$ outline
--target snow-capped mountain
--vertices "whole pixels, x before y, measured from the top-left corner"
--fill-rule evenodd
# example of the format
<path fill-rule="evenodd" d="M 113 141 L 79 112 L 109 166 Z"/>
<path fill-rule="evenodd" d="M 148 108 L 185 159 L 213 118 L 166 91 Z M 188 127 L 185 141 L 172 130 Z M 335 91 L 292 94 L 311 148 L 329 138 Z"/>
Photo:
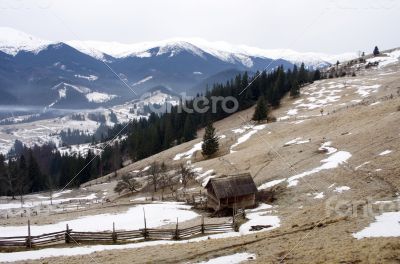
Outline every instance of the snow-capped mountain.
<path fill-rule="evenodd" d="M 356 53 L 330 54 L 311 52 L 299 52 L 289 49 L 263 49 L 242 45 L 233 45 L 222 41 L 212 42 L 197 38 L 177 38 L 160 41 L 146 42 L 131 44 L 125 44 L 114 42 L 86 41 L 68 41 L 67 43 L 73 47 L 81 51 L 97 58 L 102 58 L 106 54 L 110 55 L 116 58 L 133 57 L 146 57 L 157 56 L 171 51 L 171 56 L 183 50 L 188 50 L 201 57 L 204 52 L 210 54 L 225 62 L 239 62 L 248 67 L 252 66 L 251 57 L 275 59 L 281 59 L 289 61 L 293 63 L 299 64 L 303 61 L 307 66 L 318 67 L 323 67 L 329 64 L 334 64 L 337 60 L 344 61 L 358 57 Z M 149 50 L 159 48 L 161 52 L 154 54 L 150 53 Z"/>
<path fill-rule="evenodd" d="M 129 100 L 139 96 L 154 87 L 162 85 L 175 93 L 185 92 L 195 93 L 205 89 L 207 85 L 211 86 L 216 81 L 224 82 L 238 73 L 246 71 L 250 73 L 265 69 L 271 70 L 282 64 L 286 69 L 293 67 L 293 63 L 305 62 L 309 67 L 322 66 L 344 58 L 315 53 L 301 53 L 289 50 L 266 50 L 240 45 L 233 45 L 223 42 L 210 42 L 200 39 L 172 39 L 163 41 L 128 44 L 113 42 L 87 41 L 54 41 L 44 40 L 13 29 L 0 27 L 0 104 L 32 105 L 46 107 L 81 108 L 104 106 Z M 92 92 L 79 92 L 72 87 L 85 87 Z M 62 83 L 63 88 L 51 89 Z"/>
<path fill-rule="evenodd" d="M 15 56 L 19 52 L 21 51 L 37 53 L 41 50 L 47 48 L 47 46 L 51 44 L 55 44 L 56 42 L 41 39 L 25 33 L 20 31 L 18 31 L 8 27 L 0 27 L 0 51 L 1 51 L 7 54 Z"/>

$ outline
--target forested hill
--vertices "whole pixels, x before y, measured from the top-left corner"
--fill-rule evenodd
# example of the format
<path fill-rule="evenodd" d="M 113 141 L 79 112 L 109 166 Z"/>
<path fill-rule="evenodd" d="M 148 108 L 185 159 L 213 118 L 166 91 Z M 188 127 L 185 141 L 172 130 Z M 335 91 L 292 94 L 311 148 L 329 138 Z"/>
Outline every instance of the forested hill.
<path fill-rule="evenodd" d="M 28 148 L 19 142 L 16 143 L 9 157 L 0 156 L 0 178 L 3 182 L 0 186 L 0 195 L 13 195 L 63 187 L 74 179 L 70 184 L 76 186 L 87 181 L 117 170 L 122 167 L 122 161 L 129 159 L 136 161 L 142 159 L 181 143 L 194 139 L 198 130 L 207 124 L 224 118 L 232 114 L 224 110 L 221 100 L 216 105 L 215 111 L 210 107 L 206 112 L 182 111 L 182 108 L 193 109 L 195 103 L 200 102 L 212 101 L 212 97 L 224 97 L 231 96 L 237 99 L 238 107 L 235 112 L 246 109 L 254 105 L 262 95 L 270 107 L 279 107 L 281 98 L 290 92 L 292 96 L 298 95 L 300 87 L 305 84 L 321 77 L 319 71 L 308 71 L 303 64 L 299 67 L 295 66 L 290 70 L 285 71 L 282 65 L 271 72 L 258 72 L 250 78 L 247 73 L 237 75 L 235 78 L 225 84 L 218 84 L 204 94 L 188 100 L 182 100 L 180 104 L 161 114 L 152 113 L 148 119 L 133 120 L 130 124 L 120 124 L 109 130 L 105 142 L 101 144 L 103 151 L 97 156 L 90 151 L 86 157 L 78 155 L 61 155 L 53 144 L 49 144 Z M 234 107 L 228 104 L 229 109 Z M 127 136 L 122 139 L 122 134 Z"/>

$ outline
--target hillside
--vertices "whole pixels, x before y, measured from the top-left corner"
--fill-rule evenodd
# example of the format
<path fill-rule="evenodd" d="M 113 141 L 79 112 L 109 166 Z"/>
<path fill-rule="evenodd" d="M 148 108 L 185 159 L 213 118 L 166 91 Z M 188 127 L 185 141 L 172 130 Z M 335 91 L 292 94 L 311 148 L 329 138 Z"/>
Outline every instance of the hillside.
<path fill-rule="evenodd" d="M 278 217 L 278 223 L 266 231 L 240 236 L 195 241 L 147 244 L 132 246 L 123 246 L 93 248 L 83 247 L 89 255 L 66 250 L 61 256 L 32 261 L 32 263 L 88 263 L 92 258 L 99 263 L 109 262 L 118 263 L 191 263 L 239 253 L 255 254 L 255 260 L 250 263 L 324 263 L 328 261 L 336 263 L 397 263 L 400 259 L 399 193 L 400 183 L 400 93 L 400 67 L 398 49 L 379 57 L 369 58 L 367 62 L 379 61 L 379 65 L 365 69 L 363 65 L 353 65 L 356 75 L 317 81 L 302 88 L 300 97 L 295 99 L 285 98 L 278 109 L 272 111 L 278 122 L 255 124 L 250 120 L 253 113 L 253 108 L 235 114 L 216 123 L 215 127 L 220 138 L 220 150 L 217 157 L 204 161 L 199 149 L 203 131 L 198 131 L 198 138 L 122 168 L 116 175 L 147 171 L 153 162 L 163 161 L 169 165 L 188 163 L 197 174 L 197 182 L 191 185 L 193 193 L 203 190 L 201 186 L 210 177 L 249 171 L 259 189 L 273 191 L 275 200 L 267 207 L 247 211 L 250 219 L 260 210 L 262 216 Z M 116 183 L 111 174 L 83 185 L 75 194 L 103 193 L 102 198 L 112 200 L 111 205 L 100 205 L 80 211 L 33 218 L 37 225 L 53 223 L 106 212 L 116 214 L 128 210 L 128 206 L 151 197 L 151 192 L 145 188 L 133 197 L 118 197 L 112 190 Z M 25 218 L 0 219 L 2 226 L 23 226 Z M 43 251 L 46 257 L 54 256 L 52 251 Z M 0 253 L 0 259 L 8 257 L 6 253 Z M 195 221 L 188 216 L 187 221 Z"/>

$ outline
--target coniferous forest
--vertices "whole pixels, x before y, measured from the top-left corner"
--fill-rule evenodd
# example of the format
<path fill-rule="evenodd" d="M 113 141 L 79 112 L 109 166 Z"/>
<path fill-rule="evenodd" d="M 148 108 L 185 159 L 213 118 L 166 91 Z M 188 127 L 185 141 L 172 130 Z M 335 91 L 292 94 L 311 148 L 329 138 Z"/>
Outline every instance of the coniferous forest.
<path fill-rule="evenodd" d="M 180 105 L 171 107 L 169 111 L 161 114 L 151 113 L 149 117 L 133 121 L 128 124 L 119 124 L 109 129 L 104 137 L 103 152 L 97 156 L 89 151 L 86 156 L 76 155 L 62 155 L 52 143 L 28 148 L 18 141 L 15 142 L 14 147 L 7 156 L 0 155 L 0 195 L 14 196 L 27 193 L 59 188 L 63 188 L 67 184 L 71 187 L 75 187 L 87 181 L 115 171 L 122 167 L 123 161 L 129 159 L 136 161 L 145 158 L 176 145 L 196 138 L 196 131 L 211 122 L 220 120 L 232 114 L 223 110 L 220 102 L 216 104 L 216 111 L 212 112 L 211 107 L 208 111 L 201 113 L 197 112 L 189 113 L 180 110 L 184 105 L 186 109 L 193 109 L 194 98 L 186 101 L 181 101 Z M 320 78 L 319 72 L 313 72 L 306 69 L 303 64 L 299 67 L 295 66 L 292 70 L 285 71 L 281 66 L 270 72 L 263 71 L 254 75 L 259 77 L 249 77 L 247 73 L 241 74 L 224 84 L 216 84 L 203 95 L 198 93 L 197 97 L 205 97 L 211 101 L 211 97 L 235 97 L 239 103 L 237 111 L 243 110 L 255 105 L 260 97 L 264 98 L 269 107 L 274 108 L 279 107 L 281 99 L 288 93 L 292 96 L 298 96 L 302 85 Z M 76 140 L 72 136 L 68 135 L 71 143 Z M 122 140 L 121 135 L 125 135 Z"/>

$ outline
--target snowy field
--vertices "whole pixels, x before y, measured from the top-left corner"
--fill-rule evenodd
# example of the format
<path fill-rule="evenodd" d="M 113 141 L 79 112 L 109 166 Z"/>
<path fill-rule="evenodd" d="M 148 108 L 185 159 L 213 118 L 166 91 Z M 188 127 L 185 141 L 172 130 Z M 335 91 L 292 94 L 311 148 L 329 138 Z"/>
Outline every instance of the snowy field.
<path fill-rule="evenodd" d="M 12 197 L 0 197 L 0 219 L 3 219 L 15 217 L 25 217 L 41 215 L 46 215 L 69 211 L 74 211 L 84 209 L 92 205 L 104 202 L 107 194 L 105 191 L 97 191 L 95 192 L 82 189 L 78 191 L 69 190 L 59 191 L 54 193 L 51 200 L 49 193 L 32 194 L 24 196 L 22 206 L 18 196 L 15 201 L 10 198 Z"/>
<path fill-rule="evenodd" d="M 175 223 L 177 219 L 183 222 L 194 218 L 198 216 L 198 214 L 190 210 L 190 206 L 178 203 L 162 203 L 158 204 L 149 204 L 132 207 L 125 212 L 113 214 L 103 214 L 86 216 L 76 219 L 68 221 L 64 221 L 53 224 L 45 225 L 31 225 L 31 229 L 32 235 L 37 235 L 65 230 L 67 224 L 75 231 L 86 231 L 88 232 L 112 230 L 113 222 L 114 222 L 117 230 L 136 230 L 144 228 L 144 213 L 145 211 L 147 222 L 147 227 L 153 228 L 168 224 Z M 26 226 L 0 226 L 0 233 L 4 236 L 22 236 L 27 235 L 27 230 Z"/>
<path fill-rule="evenodd" d="M 267 231 L 280 226 L 280 221 L 278 217 L 271 215 L 271 210 L 272 206 L 265 204 L 261 204 L 258 208 L 250 210 L 246 210 L 246 215 L 250 220 L 241 227 L 239 232 L 230 232 L 177 241 L 155 241 L 135 243 L 120 245 L 108 245 L 80 246 L 60 249 L 58 248 L 50 248 L 9 253 L 0 253 L 0 262 L 5 261 L 16 261 L 38 259 L 48 257 L 81 255 L 90 254 L 97 251 L 120 249 L 130 249 L 139 248 L 147 246 L 155 246 L 171 244 L 178 244 L 192 242 L 198 242 L 213 239 L 236 237 L 254 232 L 249 229 L 254 225 L 271 225 L 271 227 L 257 232 Z M 74 223 L 69 220 L 70 228 L 75 230 L 74 225 L 82 224 L 80 226 L 94 230 L 99 228 L 89 226 L 99 222 L 105 229 L 101 230 L 109 230 L 112 226 L 112 221 L 115 221 L 118 229 L 122 226 L 132 229 L 136 224 L 138 229 L 143 227 L 143 207 L 145 209 L 149 227 L 155 227 L 166 224 L 175 222 L 177 216 L 181 221 L 193 219 L 199 215 L 189 210 L 188 206 L 178 203 L 155 203 L 131 208 L 132 211 L 128 214 L 128 212 L 119 214 L 109 215 L 95 219 L 86 217 L 78 219 Z M 26 235 L 26 227 L 20 228 L 11 227 L 7 230 L 2 227 L 0 231 L 3 235 L 3 230 L 7 233 L 12 231 L 21 232 L 22 235 Z M 47 225 L 42 227 L 41 231 L 48 230 L 59 225 L 64 225 L 61 230 L 65 229 L 65 223 L 54 225 Z M 237 260 L 245 261 L 244 255 L 237 255 Z M 241 263 L 239 262 L 209 262 L 212 263 Z M 119 222 L 114 220 L 120 217 L 124 218 Z M 39 230 L 34 225 L 31 231 Z M 256 257 L 253 255 L 246 255 L 246 259 L 249 257 Z M 229 261 L 232 258 L 221 259 Z"/>

